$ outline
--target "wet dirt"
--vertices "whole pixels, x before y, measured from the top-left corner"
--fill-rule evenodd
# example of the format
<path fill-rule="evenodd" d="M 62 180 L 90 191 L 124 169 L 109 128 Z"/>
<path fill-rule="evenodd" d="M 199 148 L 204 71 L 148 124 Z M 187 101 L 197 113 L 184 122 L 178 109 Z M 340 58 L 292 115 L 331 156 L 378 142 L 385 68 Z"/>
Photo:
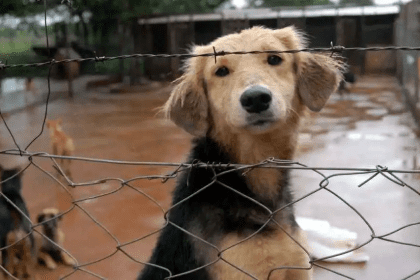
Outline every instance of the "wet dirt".
<path fill-rule="evenodd" d="M 355 168 L 375 168 L 379 165 L 390 169 L 405 170 L 419 170 L 417 159 L 420 143 L 415 133 L 415 128 L 410 113 L 405 110 L 396 81 L 391 77 L 362 77 L 351 90 L 349 94 L 343 96 L 335 95 L 330 99 L 325 109 L 317 115 L 309 114 L 302 129 L 297 160 L 309 166 Z M 409 188 L 400 186 L 380 175 L 360 187 L 359 186 L 373 174 L 339 176 L 331 178 L 328 186 L 338 197 L 326 191 L 322 190 L 296 204 L 297 215 L 330 221 L 332 225 L 352 230 L 358 234 L 357 241 L 360 245 L 370 240 L 372 235 L 380 236 L 391 232 L 409 224 L 420 222 L 420 196 Z M 376 239 L 360 249 L 371 258 L 366 264 L 335 264 L 319 263 L 330 269 L 356 279 L 402 279 L 420 270 L 420 248 L 410 245 L 404 245 Z M 296 197 L 300 197 L 318 188 L 322 177 L 312 171 L 294 171 L 293 182 Z M 416 225 L 386 237 L 392 240 L 419 245 L 420 226 Z M 415 174 L 394 174 L 419 193 L 419 176 Z M 315 268 L 314 279 L 346 279 L 338 275 L 320 268 Z M 343 172 L 341 171 L 322 171 L 326 176 Z M 339 197 L 343 198 L 350 206 L 346 205 Z M 419 279 L 417 275 L 409 279 Z"/>
<path fill-rule="evenodd" d="M 62 212 L 66 211 L 61 227 L 65 233 L 64 247 L 79 261 L 80 269 L 65 279 L 98 279 L 85 270 L 109 279 L 135 279 L 142 267 L 141 261 L 147 261 L 153 249 L 157 234 L 148 235 L 160 229 L 164 223 L 163 210 L 170 206 L 170 195 L 175 179 L 163 184 L 160 179 L 144 179 L 135 181 L 123 186 L 117 181 L 109 181 L 91 186 L 63 187 L 36 167 L 32 166 L 25 171 L 23 178 L 23 191 L 33 222 L 44 207 L 57 207 Z M 332 96 L 324 111 L 318 114 L 308 113 L 302 125 L 296 159 L 310 166 L 341 167 L 373 167 L 379 164 L 395 169 L 418 169 L 420 164 L 417 158 L 419 143 L 413 132 L 409 113 L 405 111 L 395 79 L 391 77 L 363 77 L 358 81 L 349 94 Z M 74 139 L 77 156 L 107 159 L 150 162 L 183 162 L 189 149 L 191 137 L 169 121 L 163 119 L 156 109 L 164 103 L 171 89 L 170 83 L 143 90 L 137 87 L 131 92 L 126 87 L 123 93 L 111 94 L 109 87 L 77 92 L 74 101 L 62 99 L 52 102 L 47 110 L 50 119 L 62 118 L 64 131 Z M 379 176 L 360 188 L 356 186 L 368 178 L 359 176 L 338 176 L 330 181 L 330 187 L 359 211 L 367 219 L 378 235 L 387 233 L 409 223 L 420 222 L 420 199 L 414 193 Z M 372 258 L 369 262 L 361 265 L 337 264 L 322 264 L 334 270 L 357 279 L 400 279 L 420 269 L 420 249 L 413 247 L 375 240 L 362 249 Z M 301 216 L 328 220 L 332 225 L 349 229 L 358 233 L 360 243 L 369 239 L 371 233 L 368 227 L 358 215 L 341 201 L 327 192 L 318 192 L 296 204 L 296 212 Z M 145 166 L 73 161 L 71 167 L 73 179 L 76 183 L 112 178 L 130 179 L 139 176 L 170 174 L 174 167 Z M 13 115 L 6 119 L 19 145 L 23 148 L 40 132 L 45 107 L 39 106 Z M 296 198 L 317 187 L 321 177 L 309 171 L 293 171 L 293 182 Z M 50 271 L 41 267 L 36 268 L 37 279 L 57 279 L 74 271 L 71 267 L 60 266 L 56 271 Z M 406 242 L 419 242 L 420 227 L 415 225 L 391 237 Z M 28 150 L 51 152 L 47 130 L 40 137 Z M 28 161 L 24 158 L 0 155 L 0 163 L 6 167 L 22 166 Z M 6 149 L 15 147 L 3 124 L 0 129 L 0 149 Z M 35 163 L 53 175 L 57 176 L 50 159 L 34 158 Z M 316 267 L 313 279 L 342 279 L 337 275 Z M 400 174 L 403 180 L 418 190 L 420 181 L 413 175 Z M 71 206 L 74 200 L 79 200 L 78 207 Z M 84 200 L 93 196 L 110 193 L 107 195 Z M 149 197 L 153 197 L 160 205 L 155 204 Z M 121 245 L 126 254 L 116 248 Z"/>

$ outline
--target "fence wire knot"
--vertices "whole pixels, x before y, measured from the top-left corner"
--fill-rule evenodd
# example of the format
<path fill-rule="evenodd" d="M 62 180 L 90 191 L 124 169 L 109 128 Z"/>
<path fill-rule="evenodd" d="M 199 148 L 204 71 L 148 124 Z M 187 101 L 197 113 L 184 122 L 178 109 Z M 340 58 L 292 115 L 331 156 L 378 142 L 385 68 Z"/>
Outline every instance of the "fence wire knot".
<path fill-rule="evenodd" d="M 388 167 L 379 165 L 377 165 L 376 168 L 378 171 L 379 172 L 387 171 L 388 169 Z"/>
<path fill-rule="evenodd" d="M 96 51 L 93 52 L 95 56 L 94 58 L 96 62 L 104 62 L 106 58 L 105 56 L 98 57 Z"/>
<path fill-rule="evenodd" d="M 215 65 L 217 62 L 217 53 L 215 47 L 213 46 L 214 55 Z"/>
<path fill-rule="evenodd" d="M 342 52 L 346 49 L 345 48 L 344 46 L 334 46 L 333 42 L 331 40 L 330 44 L 331 46 L 330 50 L 331 48 L 331 58 L 335 52 Z"/>

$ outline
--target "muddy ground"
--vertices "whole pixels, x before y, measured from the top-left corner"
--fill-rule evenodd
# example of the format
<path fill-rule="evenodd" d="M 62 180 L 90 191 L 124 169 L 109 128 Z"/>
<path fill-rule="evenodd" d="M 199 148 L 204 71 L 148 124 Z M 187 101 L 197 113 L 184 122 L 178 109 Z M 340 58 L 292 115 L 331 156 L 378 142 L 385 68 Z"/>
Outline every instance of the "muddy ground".
<path fill-rule="evenodd" d="M 120 245 L 147 235 L 161 228 L 164 222 L 162 209 L 146 196 L 152 197 L 166 210 L 170 204 L 170 195 L 174 179 L 162 184 L 160 179 L 151 180 L 145 179 L 135 181 L 121 188 L 117 181 L 108 181 L 90 186 L 63 187 L 35 166 L 30 166 L 23 176 L 23 192 L 33 221 L 43 208 L 56 207 L 65 213 L 61 227 L 66 235 L 64 246 L 77 260 L 80 265 L 90 263 L 74 273 L 72 268 L 61 266 L 54 272 L 41 267 L 35 268 L 38 279 L 56 279 L 68 275 L 67 279 L 98 279 L 84 269 L 108 279 L 134 279 L 143 266 L 137 261 L 147 261 L 154 246 L 156 234 L 122 247 L 131 258 L 115 248 Z M 333 96 L 321 114 L 308 113 L 302 125 L 296 160 L 309 166 L 328 167 L 374 168 L 379 165 L 394 169 L 410 170 L 419 169 L 418 158 L 419 142 L 410 116 L 402 104 L 401 95 L 394 77 L 362 77 L 348 94 Z M 182 162 L 190 147 L 190 136 L 159 115 L 156 109 L 164 103 L 171 89 L 171 84 L 155 84 L 111 94 L 109 87 L 77 92 L 74 100 L 60 99 L 49 104 L 48 117 L 52 119 L 62 118 L 64 131 L 74 139 L 77 156 L 92 158 L 148 162 Z M 337 176 L 330 180 L 329 187 L 361 213 L 378 236 L 412 223 L 420 222 L 420 197 L 406 187 L 401 187 L 379 175 L 362 187 L 356 187 L 370 175 Z M 397 244 L 376 239 L 361 249 L 371 258 L 366 264 L 321 264 L 329 268 L 356 279 L 401 279 L 420 270 L 420 249 L 413 246 Z M 298 216 L 327 220 L 333 225 L 357 232 L 360 245 L 369 240 L 372 233 L 362 218 L 340 200 L 326 191 L 320 191 L 295 204 Z M 75 184 L 110 178 L 128 179 L 140 176 L 167 174 L 174 169 L 148 165 L 130 165 L 77 161 L 73 161 L 71 168 Z M 36 106 L 6 117 L 19 146 L 24 147 L 40 132 L 45 106 Z M 321 177 L 312 171 L 293 171 L 293 182 L 295 197 L 299 197 L 317 188 Z M 419 244 L 420 226 L 415 225 L 389 237 L 403 242 Z M 51 152 L 47 129 L 28 150 L 35 152 Z M 0 155 L 0 164 L 9 167 L 27 164 L 27 158 Z M 3 124 L 0 129 L 0 149 L 15 148 Z M 315 268 L 314 279 L 346 279 L 326 270 Z M 419 177 L 411 174 L 397 174 L 408 184 L 419 191 Z M 49 159 L 35 158 L 34 163 L 57 177 Z M 327 175 L 340 171 L 322 171 Z M 72 201 L 78 201 L 79 207 L 74 207 Z M 109 194 L 104 196 L 89 198 L 100 194 Z M 418 275 L 410 279 L 420 279 Z"/>

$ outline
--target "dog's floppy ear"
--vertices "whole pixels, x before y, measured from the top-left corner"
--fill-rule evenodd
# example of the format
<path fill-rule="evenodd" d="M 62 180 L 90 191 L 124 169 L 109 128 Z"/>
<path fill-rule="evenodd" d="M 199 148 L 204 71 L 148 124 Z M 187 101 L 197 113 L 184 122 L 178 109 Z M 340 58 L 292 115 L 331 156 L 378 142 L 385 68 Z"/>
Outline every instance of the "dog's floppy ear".
<path fill-rule="evenodd" d="M 203 57 L 193 57 L 188 60 L 186 65 L 184 74 L 176 81 L 177 84 L 171 93 L 170 97 L 163 108 L 165 115 L 171 119 L 176 124 L 194 136 L 205 136 L 209 127 L 208 120 L 208 105 L 204 87 L 205 85 L 203 74 L 205 58 Z M 196 47 L 193 51 L 194 54 L 202 53 L 205 48 L 203 47 Z"/>
<path fill-rule="evenodd" d="M 336 91 L 340 82 L 342 79 L 343 64 L 331 57 L 326 55 L 307 53 L 301 53 L 297 69 L 297 90 L 304 104 L 312 111 L 320 111 L 326 103 L 330 95 Z"/>
<path fill-rule="evenodd" d="M 327 101 L 330 95 L 337 90 L 338 85 L 342 78 L 343 64 L 331 57 L 326 55 L 316 54 L 305 52 L 294 53 L 294 61 L 297 78 L 296 84 L 298 93 L 306 106 L 313 111 L 320 111 Z M 298 50 L 307 47 L 307 41 L 302 33 L 291 26 L 281 29 L 275 30 L 275 35 L 288 50 Z"/>
<path fill-rule="evenodd" d="M 290 50 L 296 50 L 301 49 L 306 47 L 307 43 L 307 41 L 303 33 L 295 28 L 294 26 L 291 26 L 280 29 L 274 30 L 275 38 L 276 36 L 286 48 Z"/>

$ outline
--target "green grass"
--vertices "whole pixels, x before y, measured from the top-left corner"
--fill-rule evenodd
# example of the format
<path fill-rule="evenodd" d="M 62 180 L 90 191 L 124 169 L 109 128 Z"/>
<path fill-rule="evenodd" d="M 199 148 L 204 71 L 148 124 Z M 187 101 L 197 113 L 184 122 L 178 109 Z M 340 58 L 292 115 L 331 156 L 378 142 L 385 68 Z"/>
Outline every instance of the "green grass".
<path fill-rule="evenodd" d="M 36 37 L 34 34 L 22 31 L 9 30 L 9 33 L 3 30 L 0 35 L 4 35 L 0 39 L 0 61 L 9 65 L 35 63 L 45 61 L 46 58 L 39 57 L 32 51 L 31 47 L 34 45 L 43 45 L 45 41 L 41 38 Z M 8 76 L 26 77 L 27 76 L 46 76 L 48 72 L 48 67 L 25 67 L 23 68 L 9 68 L 4 71 L 3 75 Z M 5 37 L 5 34 L 9 34 L 9 37 Z"/>
<path fill-rule="evenodd" d="M 38 56 L 32 50 L 32 46 L 45 46 L 46 40 L 44 34 L 44 29 L 40 28 L 39 33 L 43 35 L 39 38 L 31 32 L 6 29 L 0 29 L 0 61 L 8 65 L 37 63 L 47 61 L 47 57 Z M 121 74 L 119 60 L 108 61 L 93 63 L 88 63 L 83 69 L 83 73 L 90 74 Z M 8 68 L 4 71 L 3 76 L 16 77 L 46 77 L 48 74 L 48 66 L 43 66 L 41 67 L 30 67 Z M 116 56 L 115 50 L 118 48 L 117 44 L 110 44 L 107 49 L 111 51 L 107 56 Z M 130 67 L 132 60 L 127 58 L 124 62 L 124 73 L 129 73 Z M 140 60 L 140 68 L 144 70 L 143 60 Z M 49 34 L 51 39 L 53 33 L 50 29 Z M 53 42 L 50 41 L 50 45 L 54 45 Z"/>

